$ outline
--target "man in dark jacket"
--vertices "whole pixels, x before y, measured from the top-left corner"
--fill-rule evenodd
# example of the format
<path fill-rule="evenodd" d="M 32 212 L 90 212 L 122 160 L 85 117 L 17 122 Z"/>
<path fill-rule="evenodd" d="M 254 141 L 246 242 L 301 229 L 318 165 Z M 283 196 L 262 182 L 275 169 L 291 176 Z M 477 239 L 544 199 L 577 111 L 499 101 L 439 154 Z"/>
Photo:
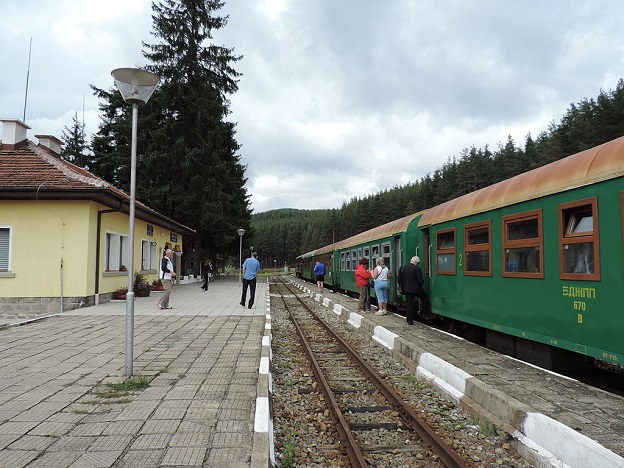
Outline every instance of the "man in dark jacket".
<path fill-rule="evenodd" d="M 398 272 L 397 279 L 399 287 L 399 291 L 406 296 L 406 315 L 407 323 L 412 325 L 415 313 L 415 302 L 417 296 L 420 300 L 420 307 L 419 312 L 423 318 L 431 318 L 432 316 L 429 311 L 430 307 L 428 295 L 423 289 L 424 280 L 422 272 L 419 266 L 420 260 L 418 256 L 411 257 L 410 263 L 401 266 Z"/>

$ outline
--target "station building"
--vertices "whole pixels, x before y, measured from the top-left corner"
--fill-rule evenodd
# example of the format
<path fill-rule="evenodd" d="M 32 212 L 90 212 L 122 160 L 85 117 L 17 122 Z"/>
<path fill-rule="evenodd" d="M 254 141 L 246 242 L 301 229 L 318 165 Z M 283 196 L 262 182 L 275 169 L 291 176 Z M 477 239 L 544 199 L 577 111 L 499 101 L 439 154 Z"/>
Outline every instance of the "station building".
<path fill-rule="evenodd" d="M 129 195 L 100 178 L 60 158 L 61 141 L 52 135 L 36 135 L 38 145 L 27 138 L 28 125 L 16 119 L 0 119 L 3 125 L 0 147 L 0 314 L 28 315 L 52 313 L 111 300 L 112 291 L 128 285 L 129 235 Z M 182 238 L 196 234 L 194 230 L 163 215 L 137 201 L 135 206 L 134 251 L 134 269 L 147 276 L 150 282 L 158 278 L 158 264 L 167 247 L 175 251 L 175 269 L 181 272 Z"/>

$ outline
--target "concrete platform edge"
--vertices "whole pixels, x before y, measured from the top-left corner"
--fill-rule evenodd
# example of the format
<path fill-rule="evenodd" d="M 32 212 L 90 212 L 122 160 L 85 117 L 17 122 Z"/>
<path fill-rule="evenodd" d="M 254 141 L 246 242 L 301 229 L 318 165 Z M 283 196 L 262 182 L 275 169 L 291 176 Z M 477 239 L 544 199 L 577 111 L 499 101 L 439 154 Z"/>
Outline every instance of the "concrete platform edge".
<path fill-rule="evenodd" d="M 519 401 L 495 389 L 453 365 L 424 350 L 366 318 L 347 309 L 297 283 L 292 283 L 338 315 L 344 321 L 375 342 L 387 348 L 392 355 L 401 362 L 421 380 L 427 381 L 444 396 L 472 414 L 478 414 L 488 419 L 511 435 L 516 441 L 516 449 L 528 461 L 539 467 L 555 467 L 560 468 L 594 466 L 609 468 L 624 468 L 624 459 L 595 441 L 563 424 L 541 413 L 534 412 L 531 408 Z"/>
<path fill-rule="evenodd" d="M 271 316 L 269 287 L 267 287 L 266 302 L 266 309 L 264 333 L 262 337 L 262 347 L 257 388 L 256 409 L 254 423 L 254 435 L 252 443 L 252 448 L 251 467 L 271 467 L 275 466 L 275 457 L 271 401 L 272 387 L 272 379 L 270 369 L 270 363 L 272 358 L 271 343 L 272 336 L 271 331 Z"/>

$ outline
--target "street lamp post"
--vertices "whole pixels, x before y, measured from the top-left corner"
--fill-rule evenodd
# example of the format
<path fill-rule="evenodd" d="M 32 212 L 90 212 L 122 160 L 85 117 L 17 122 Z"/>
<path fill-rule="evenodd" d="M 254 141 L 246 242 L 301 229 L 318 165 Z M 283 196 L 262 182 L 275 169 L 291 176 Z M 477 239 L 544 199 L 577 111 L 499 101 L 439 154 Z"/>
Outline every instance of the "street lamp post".
<path fill-rule="evenodd" d="M 112 71 L 111 74 L 125 102 L 132 104 L 132 127 L 131 160 L 130 200 L 129 213 L 128 288 L 126 299 L 126 324 L 125 369 L 124 375 L 129 376 L 133 375 L 134 312 L 134 293 L 133 289 L 134 267 L 134 235 L 135 213 L 136 171 L 136 166 L 138 115 L 138 106 L 147 103 L 159 81 L 159 77 L 152 72 L 131 68 L 119 68 Z"/>
<path fill-rule="evenodd" d="M 240 238 L 239 260 L 239 286 L 242 286 L 241 271 L 242 273 L 242 238 L 245 233 L 245 229 L 238 229 L 238 234 Z"/>

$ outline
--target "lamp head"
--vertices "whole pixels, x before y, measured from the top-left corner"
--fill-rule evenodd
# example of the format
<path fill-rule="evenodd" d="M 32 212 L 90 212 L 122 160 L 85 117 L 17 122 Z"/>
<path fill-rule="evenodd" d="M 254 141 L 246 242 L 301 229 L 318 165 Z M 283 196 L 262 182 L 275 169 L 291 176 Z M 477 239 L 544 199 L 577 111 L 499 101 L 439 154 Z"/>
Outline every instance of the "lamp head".
<path fill-rule="evenodd" d="M 157 74 L 144 70 L 132 68 L 118 68 L 111 72 L 117 87 L 122 95 L 123 99 L 128 103 L 141 105 L 146 103 L 150 98 L 160 79 Z"/>
<path fill-rule="evenodd" d="M 237 231 L 239 236 L 241 236 L 242 237 L 245 233 L 246 232 L 245 229 L 238 229 Z"/>

